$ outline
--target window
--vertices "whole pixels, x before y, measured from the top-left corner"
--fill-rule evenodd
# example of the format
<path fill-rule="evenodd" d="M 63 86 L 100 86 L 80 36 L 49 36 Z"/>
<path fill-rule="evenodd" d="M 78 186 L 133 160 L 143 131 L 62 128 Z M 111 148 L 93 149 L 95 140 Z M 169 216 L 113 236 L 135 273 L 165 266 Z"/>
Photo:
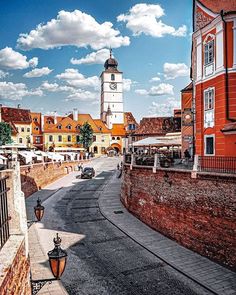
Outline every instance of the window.
<path fill-rule="evenodd" d="M 71 130 L 73 128 L 71 127 L 73 126 L 69 125 L 66 127 Z"/>
<path fill-rule="evenodd" d="M 128 129 L 131 130 L 135 130 L 135 124 L 129 124 L 129 125 Z"/>
<path fill-rule="evenodd" d="M 39 120 L 35 117 L 34 119 L 33 117 L 33 121 L 36 122 Z"/>
<path fill-rule="evenodd" d="M 102 142 L 106 141 L 105 140 L 104 136 L 102 134 L 101 141 Z"/>
<path fill-rule="evenodd" d="M 135 137 L 133 137 L 131 139 L 133 143 L 135 141 Z"/>
<path fill-rule="evenodd" d="M 62 136 L 60 134 L 58 137 L 58 142 L 62 142 Z"/>
<path fill-rule="evenodd" d="M 30 132 L 30 128 L 27 128 L 27 132 Z"/>
<path fill-rule="evenodd" d="M 104 153 L 105 153 L 106 149 L 105 147 L 101 147 L 101 152 Z"/>
<path fill-rule="evenodd" d="M 19 143 L 23 143 L 23 139 L 21 138 L 19 138 Z"/>
<path fill-rule="evenodd" d="M 51 134 L 49 137 L 49 142 L 53 142 L 53 136 Z"/>
<path fill-rule="evenodd" d="M 68 135 L 67 138 L 68 142 L 71 142 L 71 135 Z"/>
<path fill-rule="evenodd" d="M 77 125 L 76 128 L 78 130 L 80 130 L 80 125 Z"/>
<path fill-rule="evenodd" d="M 111 80 L 114 81 L 115 79 L 115 75 L 113 74 L 111 74 Z"/>
<path fill-rule="evenodd" d="M 205 155 L 214 155 L 214 135 L 205 135 Z"/>
<path fill-rule="evenodd" d="M 115 137 L 112 137 L 112 140 L 115 140 Z"/>
<path fill-rule="evenodd" d="M 22 127 L 21 130 L 21 132 L 24 132 L 24 127 Z"/>
<path fill-rule="evenodd" d="M 39 130 L 39 127 L 37 127 L 33 128 L 37 131 Z"/>
<path fill-rule="evenodd" d="M 209 88 L 204 91 L 204 127 L 206 128 L 215 126 L 214 125 L 214 98 L 215 94 L 214 92 L 214 88 Z"/>
<path fill-rule="evenodd" d="M 60 125 L 57 126 L 58 129 L 62 129 L 62 126 Z"/>
<path fill-rule="evenodd" d="M 94 146 L 94 152 L 95 154 L 98 153 L 98 149 L 97 146 Z"/>
<path fill-rule="evenodd" d="M 208 43 L 204 45 L 204 64 L 207 65 L 208 65 L 214 62 L 214 40 L 209 41 Z"/>
<path fill-rule="evenodd" d="M 96 140 L 96 135 L 93 135 L 93 142 L 97 141 Z"/>
<path fill-rule="evenodd" d="M 211 89 L 204 91 L 204 110 L 207 111 L 205 110 L 210 110 L 214 108 L 214 89 Z"/>
<path fill-rule="evenodd" d="M 78 134 L 76 137 L 76 141 L 77 143 L 80 142 L 80 136 Z"/>
<path fill-rule="evenodd" d="M 40 137 L 37 136 L 35 139 L 35 143 L 38 144 L 40 144 L 41 140 L 40 142 Z"/>
<path fill-rule="evenodd" d="M 117 137 L 117 140 L 120 140 L 120 137 Z"/>

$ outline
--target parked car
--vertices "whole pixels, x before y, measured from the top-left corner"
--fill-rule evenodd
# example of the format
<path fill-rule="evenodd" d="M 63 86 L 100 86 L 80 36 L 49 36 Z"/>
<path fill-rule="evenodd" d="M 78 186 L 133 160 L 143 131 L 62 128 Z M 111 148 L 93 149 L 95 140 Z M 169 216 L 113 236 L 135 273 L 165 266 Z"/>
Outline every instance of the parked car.
<path fill-rule="evenodd" d="M 95 176 L 95 172 L 94 168 L 90 167 L 85 167 L 82 172 L 81 175 L 81 179 L 86 178 L 91 178 Z"/>

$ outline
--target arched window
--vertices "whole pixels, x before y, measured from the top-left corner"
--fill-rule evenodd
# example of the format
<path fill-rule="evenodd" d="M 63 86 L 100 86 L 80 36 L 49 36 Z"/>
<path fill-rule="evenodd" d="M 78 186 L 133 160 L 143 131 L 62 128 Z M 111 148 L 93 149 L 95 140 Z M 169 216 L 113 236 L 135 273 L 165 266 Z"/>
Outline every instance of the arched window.
<path fill-rule="evenodd" d="M 49 142 L 53 142 L 53 136 L 51 135 L 49 135 Z"/>
<path fill-rule="evenodd" d="M 58 125 L 57 129 L 58 127 L 58 129 L 62 129 L 62 125 L 60 125 L 62 124 Z"/>
<path fill-rule="evenodd" d="M 60 134 L 58 137 L 58 142 L 62 142 L 62 136 Z"/>
<path fill-rule="evenodd" d="M 115 137 L 112 137 L 112 140 L 115 140 Z"/>
<path fill-rule="evenodd" d="M 72 129 L 72 126 L 70 124 L 66 127 L 69 129 Z"/>
<path fill-rule="evenodd" d="M 114 81 L 115 79 L 115 75 L 113 74 L 111 74 L 111 80 Z"/>
<path fill-rule="evenodd" d="M 71 142 L 71 135 L 68 135 L 67 140 L 68 138 L 68 142 Z"/>
<path fill-rule="evenodd" d="M 95 154 L 98 153 L 98 149 L 97 146 L 94 146 L 94 152 Z"/>
<path fill-rule="evenodd" d="M 117 140 L 120 140 L 120 137 L 117 137 Z"/>

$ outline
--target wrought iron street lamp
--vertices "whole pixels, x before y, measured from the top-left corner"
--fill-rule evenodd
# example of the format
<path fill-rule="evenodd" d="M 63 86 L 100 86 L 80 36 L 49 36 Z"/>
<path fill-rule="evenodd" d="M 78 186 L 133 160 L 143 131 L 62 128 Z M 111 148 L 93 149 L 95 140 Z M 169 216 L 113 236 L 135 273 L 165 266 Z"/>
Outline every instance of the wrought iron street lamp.
<path fill-rule="evenodd" d="M 67 253 L 65 250 L 61 249 L 61 239 L 57 233 L 55 238 L 53 239 L 54 245 L 54 249 L 48 252 L 49 262 L 52 273 L 54 277 L 54 278 L 45 279 L 37 280 L 32 280 L 31 278 L 31 283 L 32 295 L 36 295 L 40 290 L 47 282 L 52 283 L 52 281 L 59 280 L 63 273 L 65 269 L 67 260 Z"/>
<path fill-rule="evenodd" d="M 60 279 L 60 278 L 64 271 L 66 266 L 67 258 L 67 252 L 60 247 L 61 243 L 61 239 L 58 235 L 58 232 L 55 239 L 54 237 L 54 249 L 48 252 L 49 261 L 51 270 L 53 274 L 56 279 Z"/>
<path fill-rule="evenodd" d="M 42 218 L 44 214 L 44 208 L 45 210 L 44 206 L 41 205 L 41 201 L 38 197 L 37 204 L 34 208 L 35 218 L 36 216 L 37 221 L 41 221 Z"/>

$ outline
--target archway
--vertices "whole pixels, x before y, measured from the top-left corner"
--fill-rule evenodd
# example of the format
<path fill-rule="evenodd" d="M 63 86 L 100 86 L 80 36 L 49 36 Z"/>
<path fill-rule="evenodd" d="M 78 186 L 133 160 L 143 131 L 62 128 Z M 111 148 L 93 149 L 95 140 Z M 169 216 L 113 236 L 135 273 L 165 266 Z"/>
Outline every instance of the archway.
<path fill-rule="evenodd" d="M 111 146 L 115 151 L 116 153 L 120 153 L 121 152 L 121 148 L 120 144 L 116 143 L 112 144 Z"/>

